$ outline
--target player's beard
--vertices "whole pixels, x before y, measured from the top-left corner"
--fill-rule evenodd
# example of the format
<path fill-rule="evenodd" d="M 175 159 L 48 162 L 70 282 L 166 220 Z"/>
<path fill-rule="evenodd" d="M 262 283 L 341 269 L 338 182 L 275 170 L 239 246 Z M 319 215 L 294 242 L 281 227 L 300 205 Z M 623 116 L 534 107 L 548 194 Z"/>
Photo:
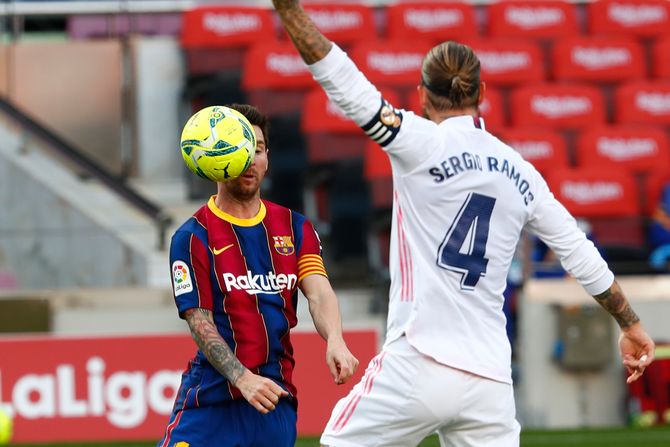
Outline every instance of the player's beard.
<path fill-rule="evenodd" d="M 230 196 L 232 196 L 236 201 L 245 202 L 251 200 L 260 194 L 260 187 L 262 180 L 256 175 L 253 180 L 242 177 L 237 178 L 225 183 L 225 188 Z"/>

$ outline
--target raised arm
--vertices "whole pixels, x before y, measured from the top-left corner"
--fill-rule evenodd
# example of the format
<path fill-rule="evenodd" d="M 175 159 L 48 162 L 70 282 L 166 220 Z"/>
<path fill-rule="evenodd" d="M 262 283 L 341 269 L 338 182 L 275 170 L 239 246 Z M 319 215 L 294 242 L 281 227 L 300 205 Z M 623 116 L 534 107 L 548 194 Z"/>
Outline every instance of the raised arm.
<path fill-rule="evenodd" d="M 627 382 L 631 383 L 641 377 L 645 369 L 654 359 L 654 352 L 655 346 L 653 341 L 642 327 L 639 318 L 630 305 L 618 283 L 616 281 L 604 292 L 594 296 L 598 303 L 615 318 L 622 331 L 619 341 L 620 353 L 629 374 Z"/>
<path fill-rule="evenodd" d="M 359 362 L 351 353 L 347 347 L 342 334 L 341 318 L 337 299 L 328 279 L 324 276 L 318 275 L 311 275 L 304 278 L 301 283 L 301 289 L 308 300 L 310 313 L 317 331 L 327 343 L 326 361 L 335 382 L 339 384 L 345 383 L 354 373 Z"/>
<path fill-rule="evenodd" d="M 282 23 L 288 34 L 305 62 L 310 65 L 324 58 L 328 53 L 332 47 L 332 42 L 327 39 L 318 29 L 297 0 L 273 0 L 273 4 L 280 17 Z"/>
<path fill-rule="evenodd" d="M 201 308 L 192 308 L 184 311 L 184 317 L 188 324 L 193 338 L 199 348 L 204 354 L 210 363 L 214 367 L 235 386 L 240 390 L 244 398 L 261 413 L 265 414 L 274 409 L 280 398 L 289 394 L 273 381 L 267 378 L 254 374 L 241 364 L 226 342 L 220 335 L 214 322 L 212 314 L 209 310 Z"/>

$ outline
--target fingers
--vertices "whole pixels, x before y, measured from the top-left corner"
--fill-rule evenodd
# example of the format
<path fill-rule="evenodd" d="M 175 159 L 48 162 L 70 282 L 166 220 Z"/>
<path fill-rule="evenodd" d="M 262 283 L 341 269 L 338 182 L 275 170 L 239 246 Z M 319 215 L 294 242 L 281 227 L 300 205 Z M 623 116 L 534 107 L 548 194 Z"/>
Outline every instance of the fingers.
<path fill-rule="evenodd" d="M 349 380 L 355 372 L 358 366 L 359 362 L 356 358 L 351 355 L 347 355 L 345 359 L 339 366 L 337 375 L 335 379 L 337 384 L 342 384 Z"/>
<path fill-rule="evenodd" d="M 631 356 L 625 356 L 623 363 L 627 369 L 630 374 L 626 381 L 629 384 L 639 379 L 643 374 L 647 366 L 651 364 L 653 360 L 653 353 L 648 354 L 643 354 L 638 360 Z"/>
<path fill-rule="evenodd" d="M 266 414 L 274 410 L 282 397 L 288 396 L 289 393 L 273 381 L 269 379 L 256 376 L 258 378 L 253 389 L 245 397 L 250 404 L 258 411 L 263 414 Z"/>

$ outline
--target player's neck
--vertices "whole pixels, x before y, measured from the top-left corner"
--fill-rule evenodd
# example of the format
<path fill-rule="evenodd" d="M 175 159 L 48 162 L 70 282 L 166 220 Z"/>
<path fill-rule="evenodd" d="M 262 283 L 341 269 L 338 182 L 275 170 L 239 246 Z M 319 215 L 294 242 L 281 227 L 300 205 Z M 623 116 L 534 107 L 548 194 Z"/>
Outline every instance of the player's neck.
<path fill-rule="evenodd" d="M 256 217 L 260 211 L 261 203 L 260 194 L 255 194 L 252 198 L 246 199 L 238 198 L 224 191 L 219 191 L 216 196 L 215 201 L 217 208 L 227 214 L 240 219 L 248 219 Z"/>
<path fill-rule="evenodd" d="M 468 116 L 479 117 L 480 115 L 478 109 L 473 107 L 468 107 L 470 108 L 438 111 L 433 110 L 429 115 L 430 120 L 435 122 L 438 124 L 449 118 L 460 116 Z"/>

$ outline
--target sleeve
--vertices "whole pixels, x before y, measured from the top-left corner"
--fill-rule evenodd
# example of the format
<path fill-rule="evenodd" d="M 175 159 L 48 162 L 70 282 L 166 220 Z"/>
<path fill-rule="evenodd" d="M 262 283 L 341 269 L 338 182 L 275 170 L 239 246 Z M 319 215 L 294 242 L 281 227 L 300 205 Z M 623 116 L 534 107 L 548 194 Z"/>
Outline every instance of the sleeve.
<path fill-rule="evenodd" d="M 180 317 L 183 318 L 183 313 L 190 308 L 202 308 L 213 311 L 212 290 L 210 276 L 210 262 L 207 250 L 202 242 L 192 233 L 185 231 L 178 231 L 172 238 L 170 249 L 170 256 L 171 274 L 174 298 Z"/>
<path fill-rule="evenodd" d="M 430 147 L 434 142 L 435 123 L 404 110 L 397 109 L 382 97 L 381 93 L 364 75 L 342 49 L 334 44 L 331 50 L 325 58 L 309 66 L 315 80 L 321 84 L 330 99 L 372 139 L 380 145 L 390 156 L 394 169 L 399 169 L 401 174 L 413 170 L 431 155 Z"/>
<path fill-rule="evenodd" d="M 316 274 L 328 277 L 321 254 L 322 250 L 321 243 L 317 233 L 312 224 L 306 218 L 302 224 L 302 242 L 297 256 L 298 261 L 297 265 L 298 273 L 298 285 L 306 277 L 310 275 Z"/>
<path fill-rule="evenodd" d="M 597 295 L 608 289 L 614 281 L 614 275 L 592 242 L 578 226 L 575 219 L 567 210 L 554 196 L 542 178 L 539 184 L 538 200 L 527 224 L 528 229 L 534 233 L 557 254 L 564 269 L 576 279 L 590 295 Z"/>

